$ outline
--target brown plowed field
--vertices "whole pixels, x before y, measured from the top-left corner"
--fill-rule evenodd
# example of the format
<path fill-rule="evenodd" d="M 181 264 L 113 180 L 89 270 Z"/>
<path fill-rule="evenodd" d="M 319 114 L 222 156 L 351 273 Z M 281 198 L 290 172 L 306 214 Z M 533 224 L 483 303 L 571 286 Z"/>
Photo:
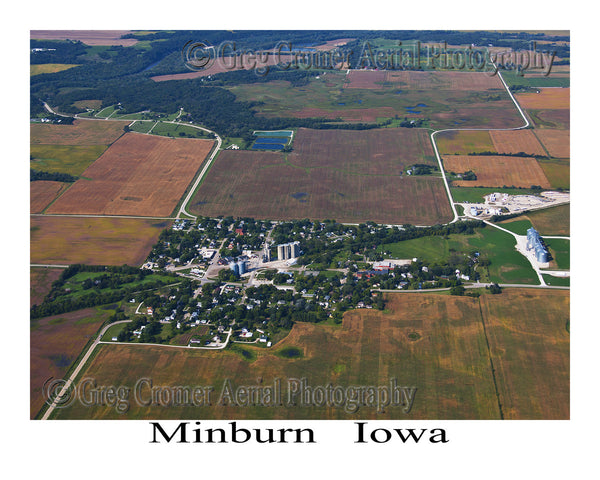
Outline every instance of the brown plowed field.
<path fill-rule="evenodd" d="M 444 166 L 446 171 L 460 173 L 471 170 L 478 176 L 476 181 L 454 181 L 453 184 L 461 186 L 479 186 L 494 187 L 511 186 L 528 188 L 532 185 L 538 185 L 544 188 L 550 188 L 550 184 L 544 174 L 536 159 L 524 157 L 494 156 L 482 156 L 457 155 L 444 157 Z"/>
<path fill-rule="evenodd" d="M 75 120 L 72 125 L 67 125 L 32 123 L 30 125 L 30 144 L 56 145 L 106 145 L 112 143 L 124 133 L 123 128 L 126 122 L 110 121 L 80 120 Z"/>
<path fill-rule="evenodd" d="M 529 155 L 536 156 L 546 156 L 546 152 L 534 134 L 531 130 L 515 130 L 513 131 L 490 131 L 490 135 L 496 151 L 502 154 L 515 154 L 523 152 Z"/>
<path fill-rule="evenodd" d="M 346 77 L 346 81 L 343 88 L 377 89 L 381 89 L 384 88 L 383 82 L 385 82 L 387 73 L 384 71 L 371 71 L 351 70 Z"/>
<path fill-rule="evenodd" d="M 71 184 L 53 181 L 35 181 L 30 183 L 30 213 L 40 213 L 65 189 Z"/>
<path fill-rule="evenodd" d="M 162 230 L 171 224 L 167 221 L 108 217 L 100 218 L 43 216 L 35 216 L 30 218 L 30 263 L 62 265 L 80 263 L 96 265 L 121 265 L 125 264 L 136 266 L 143 263 Z"/>
<path fill-rule="evenodd" d="M 50 292 L 52 283 L 59 278 L 63 270 L 62 268 L 30 267 L 30 307 L 35 304 L 40 305 L 43 301 L 44 297 Z"/>
<path fill-rule="evenodd" d="M 206 157 L 213 146 L 213 140 L 189 139 L 175 139 L 129 132 L 112 145 L 109 149 L 84 172 L 79 180 L 49 208 L 47 213 L 62 214 L 85 214 L 167 216 L 171 214 Z"/>
<path fill-rule="evenodd" d="M 529 109 L 570 109 L 570 88 L 539 88 L 540 93 L 532 92 L 514 94 L 522 108 Z"/>
<path fill-rule="evenodd" d="M 404 167 L 414 163 L 436 164 L 426 131 L 414 129 L 388 129 L 357 131 L 300 129 L 294 141 L 294 152 L 287 154 L 268 152 L 238 151 L 223 151 L 190 204 L 190 211 L 196 214 L 210 216 L 227 215 L 284 220 L 305 218 L 328 219 L 353 223 L 371 220 L 380 223 L 408 223 L 421 225 L 440 223 L 449 220 L 451 214 L 441 178 L 433 176 L 411 177 L 402 174 Z"/>
<path fill-rule="evenodd" d="M 570 158 L 570 130 L 541 129 L 536 130 L 536 134 L 548 151 L 552 157 L 559 158 Z"/>

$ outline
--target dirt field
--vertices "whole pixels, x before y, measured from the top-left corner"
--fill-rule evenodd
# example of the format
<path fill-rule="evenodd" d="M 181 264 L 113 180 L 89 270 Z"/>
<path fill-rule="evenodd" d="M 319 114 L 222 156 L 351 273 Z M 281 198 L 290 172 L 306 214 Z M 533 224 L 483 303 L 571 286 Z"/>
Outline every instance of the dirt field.
<path fill-rule="evenodd" d="M 44 298 L 50 291 L 52 283 L 58 279 L 63 270 L 60 268 L 54 268 L 32 267 L 30 270 L 30 306 L 37 304 L 37 305 L 41 304 Z"/>
<path fill-rule="evenodd" d="M 112 45 L 131 46 L 136 44 L 139 41 L 135 39 L 121 39 L 120 37 L 129 33 L 134 33 L 130 30 L 30 30 L 30 39 L 51 40 L 78 40 L 87 45 Z"/>
<path fill-rule="evenodd" d="M 342 326 L 297 323 L 284 340 L 270 349 L 246 347 L 215 352 L 157 347 L 104 345 L 85 374 L 106 385 L 115 384 L 133 387 L 139 378 L 150 377 L 154 386 L 199 385 L 214 387 L 210 406 L 166 406 L 142 407 L 131 401 L 130 409 L 124 417 L 108 407 L 89 408 L 77 404 L 57 412 L 58 418 L 126 418 L 305 419 L 499 419 L 500 413 L 490 362 L 492 356 L 504 418 L 568 418 L 569 397 L 568 338 L 563 325 L 569 314 L 568 292 L 543 292 L 530 294 L 528 289 L 505 291 L 499 296 L 483 295 L 480 299 L 430 294 L 390 294 L 385 313 L 371 310 L 354 310 L 345 314 Z M 285 400 L 287 378 L 305 378 L 311 387 L 330 384 L 344 388 L 350 386 L 386 385 L 394 377 L 399 385 L 417 387 L 412 410 L 407 414 L 398 407 L 388 407 L 379 415 L 374 407 L 363 406 L 355 413 L 346 413 L 341 407 L 267 406 L 241 407 L 216 405 L 226 378 L 234 385 L 271 385 L 276 377 L 282 380 L 282 388 Z M 285 358 L 280 354 L 287 346 L 301 351 L 298 358 Z M 503 315 L 497 306 L 510 300 L 509 315 Z M 490 342 L 488 350 L 484 322 Z"/>
<path fill-rule="evenodd" d="M 344 88 L 378 89 L 384 88 L 384 82 L 386 81 L 387 73 L 386 71 L 369 71 L 351 70 L 346 77 L 346 82 Z"/>
<path fill-rule="evenodd" d="M 160 216 L 167 216 L 171 214 L 214 144 L 213 140 L 189 139 L 174 139 L 129 132 L 112 145 L 102 156 L 91 165 L 65 194 L 48 209 L 48 213 Z"/>
<path fill-rule="evenodd" d="M 546 153 L 542 146 L 534 134 L 532 130 L 515 130 L 513 131 L 490 131 L 490 135 L 496 151 L 502 154 L 514 154 L 523 152 L 529 155 L 535 156 L 537 155 L 546 156 Z"/>
<path fill-rule="evenodd" d="M 170 222 L 157 220 L 113 218 L 95 218 L 39 216 L 31 217 L 30 226 L 31 233 L 30 256 L 31 263 L 62 265 L 66 264 L 83 263 L 95 265 L 141 265 L 156 242 L 161 231 L 169 226 Z"/>
<path fill-rule="evenodd" d="M 519 290 L 505 289 L 501 295 L 487 295 L 482 297 L 481 305 L 490 346 L 503 413 L 505 419 L 570 419 L 570 382 L 569 378 L 570 364 L 570 341 L 566 325 L 569 318 L 569 291 Z"/>
<path fill-rule="evenodd" d="M 534 92 L 520 93 L 516 93 L 515 97 L 523 109 L 570 109 L 570 88 L 540 88 L 538 93 Z"/>
<path fill-rule="evenodd" d="M 86 309 L 31 321 L 30 338 L 30 418 L 33 418 L 44 404 L 46 400 L 43 395 L 43 385 L 49 379 L 62 379 L 72 363 L 77 357 L 90 338 L 107 318 L 111 312 L 107 313 L 99 309 Z"/>
<path fill-rule="evenodd" d="M 66 183 L 51 181 L 35 181 L 30 183 L 30 213 L 41 213 L 58 195 L 72 184 Z"/>
<path fill-rule="evenodd" d="M 444 157 L 444 169 L 450 172 L 462 173 L 471 170 L 477 175 L 477 180 L 471 181 L 454 181 L 453 184 L 461 186 L 483 186 L 494 187 L 511 186 L 528 188 L 532 185 L 538 185 L 544 188 L 551 188 L 549 183 L 536 159 L 524 157 L 494 156 L 481 156 L 456 155 Z"/>
<path fill-rule="evenodd" d="M 75 120 L 72 125 L 67 125 L 32 123 L 30 125 L 30 144 L 57 145 L 106 145 L 112 143 L 124 133 L 123 129 L 125 122 L 109 121 Z"/>
<path fill-rule="evenodd" d="M 496 150 L 488 131 L 449 131 L 439 133 L 435 137 L 436 144 L 441 155 L 452 155 L 457 154 L 462 155 L 470 153 L 490 152 Z"/>
<path fill-rule="evenodd" d="M 570 130 L 540 129 L 535 131 L 535 133 L 546 148 L 552 157 L 559 158 L 570 158 Z"/>
<path fill-rule="evenodd" d="M 421 225 L 438 223 L 449 220 L 451 213 L 441 179 L 433 176 L 411 177 L 402 174 L 404 167 L 413 163 L 434 164 L 431 146 L 424 131 L 405 129 L 393 129 L 358 131 L 327 131 L 300 129 L 294 142 L 294 151 L 290 154 L 244 151 L 223 151 L 191 202 L 190 211 L 195 214 L 211 216 L 228 215 L 285 220 L 302 218 L 327 219 L 353 223 L 371 220 L 381 223 L 409 223 Z"/>
<path fill-rule="evenodd" d="M 436 89 L 466 91 L 481 91 L 497 89 L 504 90 L 504 87 L 500 79 L 496 76 L 491 76 L 483 72 L 463 72 L 441 71 L 414 71 L 407 70 L 403 71 L 388 71 L 384 81 L 396 84 L 400 87 L 404 85 L 409 89 L 425 90 L 426 89 Z"/>

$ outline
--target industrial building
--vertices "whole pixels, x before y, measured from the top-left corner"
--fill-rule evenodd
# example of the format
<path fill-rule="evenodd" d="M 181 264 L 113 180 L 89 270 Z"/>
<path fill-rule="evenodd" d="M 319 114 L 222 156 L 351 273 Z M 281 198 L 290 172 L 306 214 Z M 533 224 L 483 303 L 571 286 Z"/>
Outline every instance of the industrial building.
<path fill-rule="evenodd" d="M 242 260 L 236 261 L 238 262 L 232 261 L 229 264 L 230 271 L 231 269 L 237 277 L 238 276 L 242 275 L 247 272 L 247 266 L 246 261 Z"/>
<path fill-rule="evenodd" d="M 527 230 L 527 250 L 529 251 L 534 250 L 537 261 L 541 263 L 547 263 L 549 260 L 549 253 L 542 241 L 540 237 L 538 232 L 532 227 Z"/>
<path fill-rule="evenodd" d="M 300 245 L 298 241 L 285 244 L 281 244 L 277 246 L 277 252 L 278 260 L 283 260 L 294 259 L 300 255 Z"/>

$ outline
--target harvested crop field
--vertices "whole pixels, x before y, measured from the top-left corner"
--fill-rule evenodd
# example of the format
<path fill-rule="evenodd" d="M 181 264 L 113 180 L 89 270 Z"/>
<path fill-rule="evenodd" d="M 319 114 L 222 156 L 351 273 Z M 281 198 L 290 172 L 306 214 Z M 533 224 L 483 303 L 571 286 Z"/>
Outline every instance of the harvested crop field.
<path fill-rule="evenodd" d="M 72 364 L 88 341 L 113 311 L 105 311 L 100 309 L 90 308 L 35 320 L 31 320 L 30 335 L 30 418 L 34 418 L 44 404 L 43 387 L 45 382 L 50 379 L 62 379 Z"/>
<path fill-rule="evenodd" d="M 344 88 L 378 89 L 384 88 L 384 83 L 386 79 L 387 72 L 383 70 L 379 71 L 371 71 L 351 70 L 346 77 L 346 82 Z"/>
<path fill-rule="evenodd" d="M 534 92 L 520 93 L 516 93 L 515 96 L 522 108 L 529 109 L 570 109 L 570 88 L 539 88 L 539 93 Z"/>
<path fill-rule="evenodd" d="M 562 291 L 505 289 L 501 295 L 486 295 L 481 297 L 481 307 L 485 321 L 491 356 L 494 366 L 503 414 L 505 419 L 569 419 L 570 413 L 570 343 L 567 325 L 569 318 L 569 291 Z"/>
<path fill-rule="evenodd" d="M 72 184 L 53 181 L 35 181 L 30 183 L 30 213 L 40 213 L 67 188 Z"/>
<path fill-rule="evenodd" d="M 471 170 L 477 175 L 477 180 L 471 181 L 454 181 L 453 184 L 461 186 L 479 186 L 494 187 L 511 186 L 528 188 L 532 185 L 538 185 L 544 188 L 550 188 L 550 185 L 539 164 L 535 158 L 502 156 L 483 156 L 456 155 L 444 157 L 444 167 L 446 171 L 461 173 Z"/>
<path fill-rule="evenodd" d="M 570 130 L 543 129 L 535 130 L 535 133 L 548 151 L 551 157 L 560 158 L 570 158 Z"/>
<path fill-rule="evenodd" d="M 92 164 L 63 196 L 48 209 L 48 213 L 59 214 L 94 214 L 117 215 L 166 216 L 171 214 L 215 143 L 211 140 L 191 139 L 174 139 L 129 132 L 112 145 L 101 157 Z"/>
<path fill-rule="evenodd" d="M 123 128 L 126 123 L 113 121 L 75 120 L 72 125 L 68 125 L 33 123 L 30 124 L 30 143 L 33 145 L 39 144 L 46 145 L 107 145 L 112 143 L 124 133 Z"/>
<path fill-rule="evenodd" d="M 121 36 L 134 32 L 130 30 L 30 30 L 30 39 L 51 40 L 65 40 L 80 41 L 87 45 L 112 45 L 131 46 L 136 44 L 139 40 L 130 38 L 122 39 Z"/>
<path fill-rule="evenodd" d="M 463 155 L 494 151 L 494 145 L 488 131 L 445 131 L 435 135 L 435 141 L 441 155 Z"/>
<path fill-rule="evenodd" d="M 370 220 L 381 223 L 435 224 L 450 220 L 451 213 L 441 178 L 433 176 L 410 177 L 401 174 L 407 165 L 421 163 L 435 165 L 432 148 L 424 131 L 408 129 L 393 129 L 358 131 L 335 131 L 300 129 L 294 141 L 294 151 L 288 154 L 267 152 L 233 151 L 222 152 L 192 200 L 189 210 L 195 214 L 209 216 L 227 215 L 284 220 L 305 218 L 322 219 L 330 218 L 343 222 L 356 223 Z"/>
<path fill-rule="evenodd" d="M 570 205 L 566 204 L 531 212 L 523 216 L 516 217 L 516 218 L 499 223 L 502 225 L 514 221 L 519 221 L 523 219 L 528 219 L 536 230 L 543 235 L 570 235 Z"/>
<path fill-rule="evenodd" d="M 30 222 L 30 263 L 65 265 L 79 263 L 95 265 L 121 265 L 125 264 L 136 266 L 143 263 L 162 230 L 170 225 L 169 221 L 145 219 L 68 217 L 52 216 L 32 216 Z"/>
<path fill-rule="evenodd" d="M 201 385 L 213 387 L 210 406 L 141 407 L 133 402 L 125 417 L 133 419 L 199 418 L 232 419 L 500 419 L 501 413 L 489 357 L 493 359 L 504 418 L 534 419 L 543 418 L 568 418 L 569 399 L 568 336 L 563 328 L 569 313 L 568 292 L 532 292 L 526 289 L 505 289 L 501 295 L 483 295 L 478 299 L 443 295 L 411 293 L 387 294 L 386 312 L 362 309 L 346 312 L 341 327 L 297 322 L 285 339 L 269 349 L 239 346 L 218 352 L 135 345 L 103 345 L 85 374 L 104 385 L 117 384 L 132 387 L 140 377 L 152 378 L 154 385 Z M 310 386 L 388 385 L 395 378 L 398 385 L 417 387 L 410 413 L 404 413 L 400 407 L 388 406 L 383 413 L 376 413 L 376 408 L 364 406 L 354 413 L 345 412 L 343 408 L 295 405 L 246 407 L 217 405 L 226 378 L 234 387 L 244 385 L 272 385 L 275 378 L 282 379 L 282 392 L 285 400 L 288 378 L 305 378 Z M 109 407 L 85 407 L 76 403 L 68 408 L 57 410 L 56 417 L 61 419 L 124 418 Z M 510 300 L 510 315 L 504 315 L 496 306 Z M 280 353 L 290 348 L 300 352 L 296 358 L 287 358 Z M 488 348 L 484 323 L 490 340 Z M 558 394 L 550 400 L 553 388 Z"/>
<path fill-rule="evenodd" d="M 491 130 L 490 135 L 496 151 L 501 154 L 515 154 L 523 152 L 528 155 L 535 156 L 546 156 L 546 152 L 534 134 L 532 130 L 511 130 L 505 131 Z"/>
<path fill-rule="evenodd" d="M 344 130 L 319 130 L 300 128 L 297 133 L 294 140 L 294 155 L 290 155 L 290 161 L 308 169 L 313 168 L 330 168 L 341 169 L 350 173 L 363 174 L 380 174 L 386 172 L 390 174 L 396 174 L 407 166 L 417 163 L 425 163 L 431 165 L 437 164 L 429 136 L 425 130 L 417 129 L 378 129 L 358 131 Z M 296 156 L 300 157 L 296 163 Z"/>

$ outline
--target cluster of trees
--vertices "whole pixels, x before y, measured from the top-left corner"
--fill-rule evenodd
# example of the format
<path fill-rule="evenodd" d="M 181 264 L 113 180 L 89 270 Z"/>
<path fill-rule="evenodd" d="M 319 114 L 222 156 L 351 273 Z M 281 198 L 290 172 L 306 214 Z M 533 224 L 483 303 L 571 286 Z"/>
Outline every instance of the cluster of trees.
<path fill-rule="evenodd" d="M 410 170 L 412 176 L 413 175 L 429 175 L 438 170 L 438 166 L 417 163 L 407 168 L 409 169 L 406 170 Z"/>
<path fill-rule="evenodd" d="M 30 181 L 42 181 L 40 180 L 51 181 L 66 182 L 71 183 L 76 181 L 78 177 L 76 177 L 66 173 L 54 172 L 48 172 L 30 169 Z"/>

